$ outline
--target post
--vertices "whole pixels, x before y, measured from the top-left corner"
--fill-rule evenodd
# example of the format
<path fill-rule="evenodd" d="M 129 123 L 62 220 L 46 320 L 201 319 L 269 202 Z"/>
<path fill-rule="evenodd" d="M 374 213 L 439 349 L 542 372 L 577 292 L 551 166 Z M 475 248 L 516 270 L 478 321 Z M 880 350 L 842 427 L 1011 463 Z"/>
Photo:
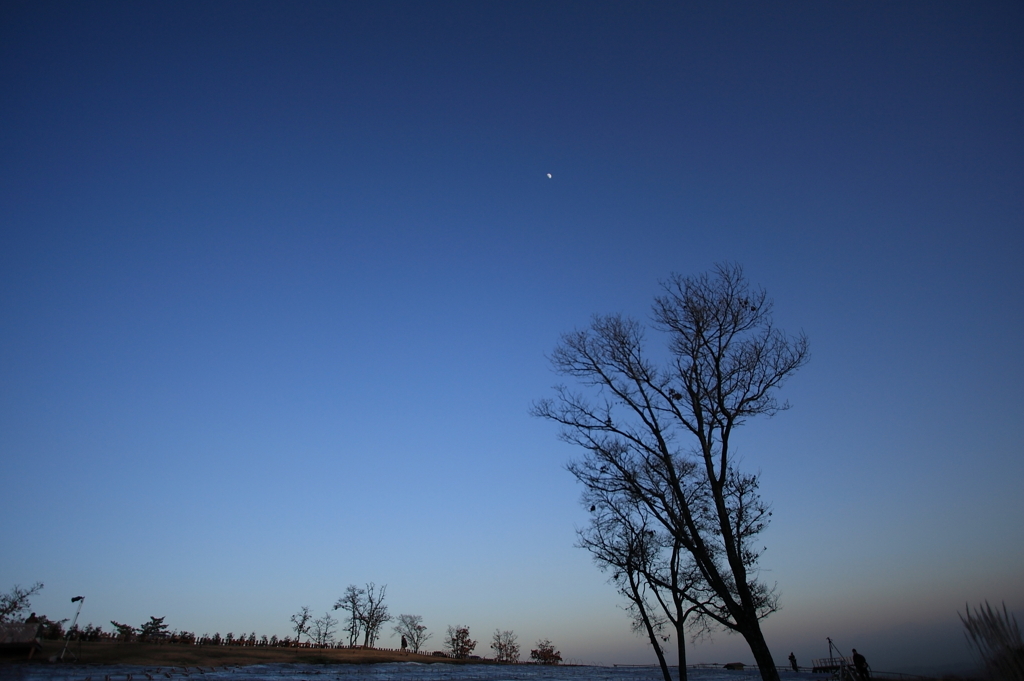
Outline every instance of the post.
<path fill-rule="evenodd" d="M 71 626 L 68 631 L 65 637 L 65 644 L 59 657 L 59 661 L 63 661 L 65 653 L 67 652 L 71 633 L 75 628 L 84 600 L 84 596 L 77 596 L 72 598 L 72 603 L 77 602 L 79 604 Z M 78 656 L 72 653 L 72 654 L 78 662 Z"/>

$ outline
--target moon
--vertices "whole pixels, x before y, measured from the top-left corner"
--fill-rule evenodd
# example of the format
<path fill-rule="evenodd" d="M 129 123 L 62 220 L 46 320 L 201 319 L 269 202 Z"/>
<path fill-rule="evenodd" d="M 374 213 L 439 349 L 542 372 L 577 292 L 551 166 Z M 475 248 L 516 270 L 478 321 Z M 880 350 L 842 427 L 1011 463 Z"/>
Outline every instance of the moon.
<path fill-rule="evenodd" d="M 547 177 L 550 179 L 552 178 L 552 174 L 551 173 L 547 173 Z"/>

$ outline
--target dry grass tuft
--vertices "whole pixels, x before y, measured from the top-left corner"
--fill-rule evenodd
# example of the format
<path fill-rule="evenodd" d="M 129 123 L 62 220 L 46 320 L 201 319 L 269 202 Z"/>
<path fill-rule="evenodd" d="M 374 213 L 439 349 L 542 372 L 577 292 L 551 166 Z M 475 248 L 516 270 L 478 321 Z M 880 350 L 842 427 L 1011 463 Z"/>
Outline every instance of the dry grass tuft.
<path fill-rule="evenodd" d="M 1015 618 L 1008 613 L 1004 601 L 1002 612 L 992 608 L 987 601 L 972 614 L 968 605 L 966 615 L 960 615 L 969 644 L 979 652 L 987 671 L 995 681 L 1024 681 L 1024 642 Z"/>

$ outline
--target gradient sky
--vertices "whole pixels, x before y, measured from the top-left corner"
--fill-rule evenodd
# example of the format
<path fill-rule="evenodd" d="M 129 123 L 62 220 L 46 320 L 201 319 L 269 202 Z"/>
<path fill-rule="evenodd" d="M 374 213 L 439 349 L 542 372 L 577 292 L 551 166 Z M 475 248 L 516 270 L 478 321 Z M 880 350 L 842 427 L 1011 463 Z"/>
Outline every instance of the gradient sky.
<path fill-rule="evenodd" d="M 875 669 L 950 668 L 971 662 L 956 614 L 967 603 L 1003 601 L 1024 620 L 1024 235 L 1024 6 L 1019 3 L 515 3 L 3 2 L 0 15 L 0 454 L 5 485 L 0 523 L 0 589 L 44 581 L 32 609 L 56 618 L 73 616 L 72 596 L 85 595 L 82 623 L 141 622 L 152 616 L 196 632 L 289 634 L 289 616 L 305 604 L 322 615 L 352 582 L 387 584 L 391 612 L 422 614 L 437 646 L 447 624 L 468 624 L 484 652 L 495 628 L 515 629 L 525 647 L 549 636 L 569 660 L 606 663 L 654 662 L 653 652 L 631 633 L 620 600 L 574 539 L 587 517 L 565 463 L 579 454 L 527 410 L 558 381 L 545 359 L 563 332 L 585 326 L 594 313 L 620 312 L 647 319 L 661 279 L 735 261 L 775 299 L 777 324 L 810 337 L 812 360 L 782 391 L 792 410 L 745 427 L 737 444 L 775 511 L 763 564 L 784 608 L 763 625 L 777 663 L 794 651 L 802 664 L 827 653 L 826 637 L 864 652 Z M 691 662 L 753 661 L 740 638 L 723 634 L 691 648 Z"/>

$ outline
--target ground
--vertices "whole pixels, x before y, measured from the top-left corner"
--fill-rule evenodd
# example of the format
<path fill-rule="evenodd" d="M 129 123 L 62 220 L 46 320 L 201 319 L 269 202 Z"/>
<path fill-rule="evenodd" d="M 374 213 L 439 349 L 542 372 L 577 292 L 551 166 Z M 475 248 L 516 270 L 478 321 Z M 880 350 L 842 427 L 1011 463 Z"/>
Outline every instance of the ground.
<path fill-rule="evenodd" d="M 126 664 L 164 666 L 196 666 L 211 667 L 268 663 L 295 663 L 318 664 L 344 663 L 357 664 L 404 661 L 414 661 L 423 663 L 438 662 L 461 664 L 470 663 L 494 663 L 488 660 L 461 660 L 385 650 L 363 649 L 329 649 L 227 646 L 100 642 L 72 642 L 64 661 L 73 661 L 76 654 L 80 663 L 103 664 Z M 33 659 L 45 663 L 53 656 L 59 655 L 64 646 L 63 641 L 44 641 L 42 653 L 37 653 Z M 23 657 L 4 657 L 3 662 L 25 662 Z"/>

